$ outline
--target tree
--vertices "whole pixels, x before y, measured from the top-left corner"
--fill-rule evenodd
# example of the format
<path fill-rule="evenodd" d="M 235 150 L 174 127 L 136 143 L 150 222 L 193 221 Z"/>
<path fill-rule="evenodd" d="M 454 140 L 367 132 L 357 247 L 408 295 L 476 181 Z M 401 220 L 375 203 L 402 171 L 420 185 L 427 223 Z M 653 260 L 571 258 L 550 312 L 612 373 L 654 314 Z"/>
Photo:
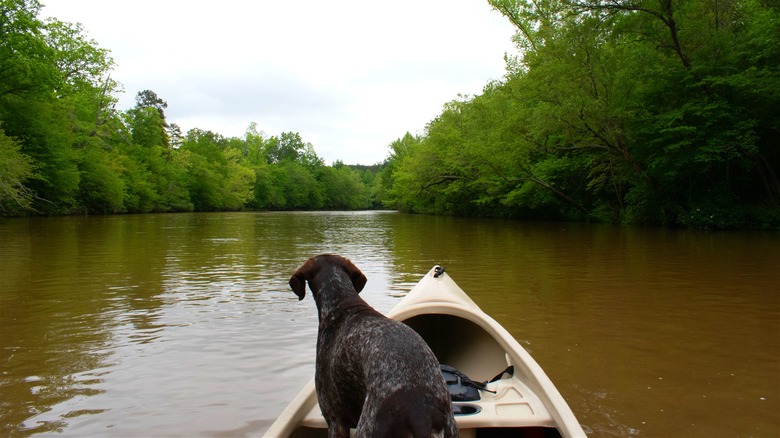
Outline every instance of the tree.
<path fill-rule="evenodd" d="M 158 145 L 167 149 L 171 147 L 169 132 L 169 126 L 165 117 L 164 110 L 169 105 L 165 101 L 158 97 L 157 94 L 150 90 L 144 90 L 137 93 L 136 98 L 136 104 L 135 108 L 129 111 L 130 116 L 134 119 L 132 124 L 133 128 L 133 139 L 136 144 L 149 146 Z"/>
<path fill-rule="evenodd" d="M 21 152 L 21 147 L 13 138 L 6 136 L 0 125 L 0 213 L 4 214 L 24 211 L 30 208 L 35 196 L 32 190 L 27 187 L 25 183 L 35 176 L 33 169 L 33 159 Z"/>
<path fill-rule="evenodd" d="M 53 20 L 43 22 L 37 18 L 41 8 L 40 3 L 34 0 L 1 0 L 0 5 L 0 100 L 0 120 L 7 135 L 15 138 L 21 152 L 32 159 L 38 177 L 27 181 L 26 188 L 35 193 L 33 204 L 28 207 L 43 212 L 60 213 L 74 211 L 79 208 L 79 189 L 82 173 L 79 169 L 80 149 L 89 143 L 90 136 L 105 141 L 112 133 L 105 127 L 113 116 L 111 109 L 114 100 L 109 96 L 116 84 L 108 76 L 113 65 L 107 51 L 98 47 L 95 42 L 86 38 L 81 27 Z"/>
<path fill-rule="evenodd" d="M 347 167 L 327 168 L 311 143 L 304 143 L 299 133 L 287 132 L 268 138 L 253 124 L 247 129 L 246 138 L 226 138 L 214 132 L 194 128 L 184 135 L 175 123 L 167 123 L 165 112 L 169 104 L 151 90 L 143 90 L 135 96 L 136 106 L 119 113 L 115 93 L 120 85 L 110 76 L 114 63 L 108 51 L 87 37 L 82 26 L 51 19 L 44 22 L 37 18 L 42 5 L 36 0 L 0 0 L 0 181 L 0 210 L 2 214 L 41 213 L 100 213 L 242 209 L 251 208 L 318 209 L 327 205 L 331 208 L 356 208 L 365 204 L 365 185 L 356 172 Z"/>
<path fill-rule="evenodd" d="M 70 95 L 90 88 L 101 89 L 101 85 L 108 86 L 113 90 L 116 85 L 106 78 L 115 65 L 107 49 L 100 48 L 94 40 L 87 39 L 83 27 L 79 24 L 66 23 L 50 18 L 45 25 L 44 39 L 47 47 L 51 53 L 53 65 L 58 73 L 55 90 L 60 97 Z"/>
<path fill-rule="evenodd" d="M 306 145 L 303 141 L 299 133 L 289 132 L 284 132 L 278 137 L 271 137 L 268 142 L 266 147 L 268 159 L 270 163 L 279 163 L 285 161 L 297 161 L 302 157 L 306 150 Z"/>
<path fill-rule="evenodd" d="M 328 209 L 339 210 L 354 210 L 367 208 L 370 204 L 368 187 L 362 181 L 358 172 L 345 165 L 341 161 L 336 161 L 333 166 L 323 168 L 320 179 L 324 188 L 324 207 Z"/>
<path fill-rule="evenodd" d="M 161 119 L 165 120 L 165 116 L 164 111 L 168 106 L 167 102 L 162 99 L 154 92 L 147 89 L 138 92 L 135 98 L 136 104 L 136 108 L 153 108 L 158 111 Z"/>
<path fill-rule="evenodd" d="M 504 80 L 488 84 L 481 95 L 459 99 L 447 104 L 416 144 L 395 143 L 387 166 L 393 169 L 390 196 L 396 208 L 437 213 L 609 221 L 724 228 L 776 224 L 779 190 L 780 153 L 775 144 L 780 136 L 778 113 L 780 87 L 778 59 L 780 47 L 778 11 L 753 0 L 660 0 L 490 0 L 491 4 L 517 27 L 516 40 L 524 56 L 508 60 L 509 72 Z"/>
<path fill-rule="evenodd" d="M 241 153 L 239 149 L 228 147 L 223 151 L 227 164 L 225 171 L 226 175 L 222 190 L 223 208 L 230 210 L 238 210 L 243 208 L 252 198 L 256 174 L 250 167 L 244 166 L 241 162 Z"/>
<path fill-rule="evenodd" d="M 37 0 L 0 0 L 0 98 L 5 99 L 13 97 L 20 97 L 50 90 L 57 78 L 56 66 L 50 62 L 52 51 L 47 45 L 44 36 L 45 26 L 37 17 L 42 6 Z"/>
<path fill-rule="evenodd" d="M 749 203 L 779 204 L 777 147 L 768 146 L 778 139 L 778 118 L 768 105 L 778 106 L 778 64 L 769 60 L 778 57 L 778 11 L 753 0 L 667 0 L 657 1 L 635 0 L 491 0 L 491 4 L 518 27 L 516 39 L 526 51 L 510 80 L 520 85 L 518 97 L 535 111 L 530 118 L 534 142 L 543 147 L 550 169 L 564 169 L 579 161 L 588 167 L 587 180 L 588 200 L 599 219 L 714 227 L 743 226 Z"/>
<path fill-rule="evenodd" d="M 125 208 L 125 197 L 126 185 L 121 176 L 122 172 L 121 158 L 107 151 L 98 144 L 87 146 L 81 150 L 81 156 L 79 162 L 80 179 L 79 188 L 79 201 L 82 207 L 89 213 L 107 214 L 123 212 Z"/>

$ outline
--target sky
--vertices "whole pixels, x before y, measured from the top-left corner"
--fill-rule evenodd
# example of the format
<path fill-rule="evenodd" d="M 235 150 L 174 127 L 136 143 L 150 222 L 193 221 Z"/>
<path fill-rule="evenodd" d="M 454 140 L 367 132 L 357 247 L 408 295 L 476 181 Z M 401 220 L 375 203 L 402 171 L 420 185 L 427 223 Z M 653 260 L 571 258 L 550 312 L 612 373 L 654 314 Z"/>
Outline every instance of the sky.
<path fill-rule="evenodd" d="M 138 91 L 150 89 L 169 104 L 165 112 L 168 122 L 178 124 L 184 133 L 193 128 L 212 131 L 227 137 L 243 137 L 252 121 L 267 137 L 290 131 L 299 133 L 329 165 L 338 159 L 348 164 L 376 164 L 389 156 L 389 144 L 406 133 L 423 134 L 426 125 L 440 114 L 444 104 L 462 95 L 478 95 L 489 81 L 501 79 L 505 73 L 504 53 L 515 54 L 512 25 L 484 0 L 399 0 L 379 2 L 356 0 L 45 0 L 41 16 L 83 25 L 86 34 L 102 48 L 110 50 L 116 65 L 111 77 L 122 84 L 124 92 L 118 95 L 120 110 L 133 108 Z"/>

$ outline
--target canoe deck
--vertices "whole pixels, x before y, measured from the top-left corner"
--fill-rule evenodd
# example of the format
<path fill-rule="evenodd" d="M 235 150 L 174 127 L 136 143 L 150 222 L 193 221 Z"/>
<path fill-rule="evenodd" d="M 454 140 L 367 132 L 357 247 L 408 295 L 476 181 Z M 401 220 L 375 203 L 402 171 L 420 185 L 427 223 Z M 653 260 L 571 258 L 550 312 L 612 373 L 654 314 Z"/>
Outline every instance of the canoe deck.
<path fill-rule="evenodd" d="M 482 392 L 482 397 L 480 401 L 465 402 L 461 404 L 479 406 L 479 412 L 471 415 L 457 415 L 456 419 L 462 437 L 473 436 L 468 433 L 468 429 L 488 428 L 554 427 L 554 421 L 540 400 L 519 379 L 512 377 L 488 384 L 488 389 L 497 393 Z M 304 427 L 310 429 L 304 436 L 319 436 L 317 429 L 324 433 L 327 426 L 320 411 L 318 404 L 314 404 L 300 424 Z"/>

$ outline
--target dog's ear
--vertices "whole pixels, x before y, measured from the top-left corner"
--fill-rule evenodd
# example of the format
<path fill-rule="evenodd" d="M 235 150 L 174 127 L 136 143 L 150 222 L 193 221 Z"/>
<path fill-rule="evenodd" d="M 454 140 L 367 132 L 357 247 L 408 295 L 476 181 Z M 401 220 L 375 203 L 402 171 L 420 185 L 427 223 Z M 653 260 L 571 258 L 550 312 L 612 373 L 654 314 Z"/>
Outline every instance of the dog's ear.
<path fill-rule="evenodd" d="M 299 269 L 289 280 L 289 285 L 293 291 L 298 297 L 299 301 L 303 299 L 305 295 L 306 281 L 305 275 L 301 274 Z"/>
<path fill-rule="evenodd" d="M 367 278 L 366 277 L 363 273 L 358 270 L 356 273 L 351 276 L 352 281 L 356 291 L 359 293 L 362 291 L 364 287 L 367 282 Z"/>
<path fill-rule="evenodd" d="M 367 281 L 366 277 L 349 259 L 344 259 L 345 261 L 344 267 L 351 280 L 356 291 L 359 293 L 362 291 Z"/>
<path fill-rule="evenodd" d="M 292 289 L 298 297 L 298 301 L 302 300 L 306 293 L 306 281 L 316 274 L 317 268 L 317 257 L 312 257 L 303 264 L 290 278 L 290 289 Z M 317 299 L 317 295 L 312 288 L 312 293 L 314 293 L 314 298 Z"/>

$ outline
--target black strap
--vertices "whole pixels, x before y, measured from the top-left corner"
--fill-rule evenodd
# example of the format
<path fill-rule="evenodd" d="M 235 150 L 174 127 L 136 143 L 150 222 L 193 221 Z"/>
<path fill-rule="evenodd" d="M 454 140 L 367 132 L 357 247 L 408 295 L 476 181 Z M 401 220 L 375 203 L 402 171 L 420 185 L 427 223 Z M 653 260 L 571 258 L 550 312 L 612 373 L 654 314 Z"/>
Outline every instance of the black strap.
<path fill-rule="evenodd" d="M 487 389 L 487 383 L 492 383 L 501 379 L 506 374 L 513 377 L 514 371 L 514 367 L 511 365 L 506 368 L 492 379 L 486 382 L 482 382 L 474 381 L 457 369 L 453 367 L 444 364 L 440 364 L 440 368 L 452 395 L 452 388 L 472 387 L 482 391 L 490 392 L 495 394 L 497 392 Z"/>
<path fill-rule="evenodd" d="M 504 374 L 509 374 L 507 375 L 512 376 L 514 372 L 514 367 L 511 365 L 504 370 L 493 378 L 487 383 L 491 383 L 501 379 L 502 378 Z"/>

